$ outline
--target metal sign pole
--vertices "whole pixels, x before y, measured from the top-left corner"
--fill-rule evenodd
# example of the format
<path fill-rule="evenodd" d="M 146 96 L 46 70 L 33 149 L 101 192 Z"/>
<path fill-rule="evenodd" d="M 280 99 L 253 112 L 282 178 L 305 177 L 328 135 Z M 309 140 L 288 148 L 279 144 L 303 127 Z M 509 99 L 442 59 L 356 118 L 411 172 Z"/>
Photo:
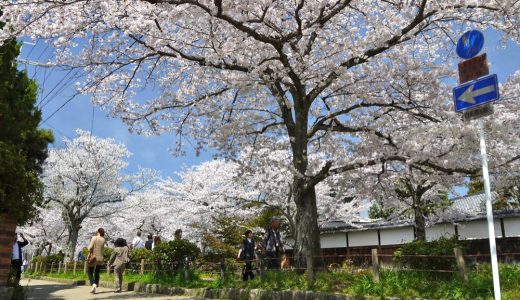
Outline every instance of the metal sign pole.
<path fill-rule="evenodd" d="M 495 300 L 501 300 L 501 294 L 500 285 L 498 264 L 497 259 L 496 246 L 495 235 L 492 206 L 490 181 L 489 177 L 487 159 L 485 139 L 484 123 L 482 117 L 479 121 L 479 128 L 480 144 L 482 167 L 486 200 L 486 207 L 488 228 L 490 249 L 492 270 L 494 292 L 494 296 Z"/>

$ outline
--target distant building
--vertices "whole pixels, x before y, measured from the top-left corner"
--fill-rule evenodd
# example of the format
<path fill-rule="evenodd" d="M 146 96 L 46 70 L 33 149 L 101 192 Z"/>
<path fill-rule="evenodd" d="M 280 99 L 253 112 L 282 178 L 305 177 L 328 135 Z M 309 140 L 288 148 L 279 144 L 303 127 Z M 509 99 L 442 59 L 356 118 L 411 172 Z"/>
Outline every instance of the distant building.
<path fill-rule="evenodd" d="M 326 222 L 320 225 L 321 237 L 321 245 L 322 249 L 333 248 L 345 248 L 377 246 L 400 245 L 414 240 L 413 222 L 410 220 L 388 221 L 377 220 L 362 222 L 354 222 L 350 223 L 340 220 Z M 426 240 L 435 240 L 442 236 L 447 237 L 458 235 L 460 240 L 487 239 L 488 235 L 484 194 L 453 199 L 453 204 L 445 209 L 437 213 L 434 219 L 429 220 L 430 225 L 426 230 Z M 514 237 L 520 237 L 520 209 L 506 209 L 494 211 L 495 234 L 497 238 Z M 493 198 L 498 197 L 494 193 Z"/>

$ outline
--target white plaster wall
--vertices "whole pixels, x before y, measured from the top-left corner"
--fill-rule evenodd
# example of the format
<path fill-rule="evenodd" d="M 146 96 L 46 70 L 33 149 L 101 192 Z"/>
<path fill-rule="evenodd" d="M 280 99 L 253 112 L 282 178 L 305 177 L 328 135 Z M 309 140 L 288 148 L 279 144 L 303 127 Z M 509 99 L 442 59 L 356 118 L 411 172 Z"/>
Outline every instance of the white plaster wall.
<path fill-rule="evenodd" d="M 488 238 L 488 229 L 486 220 L 480 220 L 476 221 L 472 221 L 463 223 L 458 225 L 458 232 L 461 239 L 479 239 Z M 501 230 L 500 221 L 495 219 L 494 224 L 495 237 L 502 237 Z"/>
<path fill-rule="evenodd" d="M 348 231 L 349 247 L 367 246 L 378 245 L 378 241 L 377 230 L 363 230 L 365 231 L 349 232 Z"/>
<path fill-rule="evenodd" d="M 398 228 L 391 228 L 381 229 L 380 231 L 381 245 L 393 245 L 406 243 L 414 240 L 414 236 L 413 227 L 402 227 Z"/>
<path fill-rule="evenodd" d="M 327 233 L 321 234 L 320 238 L 321 244 L 321 248 L 343 248 L 347 247 L 346 238 L 346 233 L 342 232 L 338 232 L 340 233 Z"/>
<path fill-rule="evenodd" d="M 516 217 L 514 218 L 505 218 L 503 219 L 505 232 L 506 237 L 516 237 L 520 236 L 520 218 Z"/>
<path fill-rule="evenodd" d="M 453 224 L 439 224 L 426 228 L 426 237 L 427 241 L 430 241 L 438 239 L 441 237 L 445 237 L 447 238 L 451 237 L 456 234 L 455 233 L 455 228 Z"/>

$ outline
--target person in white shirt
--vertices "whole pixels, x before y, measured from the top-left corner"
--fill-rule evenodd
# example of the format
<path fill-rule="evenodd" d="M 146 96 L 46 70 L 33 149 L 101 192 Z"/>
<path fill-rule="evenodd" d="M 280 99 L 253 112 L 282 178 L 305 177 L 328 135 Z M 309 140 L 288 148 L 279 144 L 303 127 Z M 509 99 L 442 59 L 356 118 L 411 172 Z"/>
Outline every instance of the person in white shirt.
<path fill-rule="evenodd" d="M 25 259 L 24 258 L 22 265 L 22 271 L 25 272 L 27 271 L 28 265 L 28 261 Z"/>
<path fill-rule="evenodd" d="M 12 267 L 16 270 L 16 282 L 19 282 L 21 277 L 21 270 L 23 259 L 22 252 L 22 248 L 26 246 L 28 242 L 22 233 L 15 235 L 15 239 L 12 248 L 12 256 L 11 263 Z M 18 239 L 19 236 L 23 241 L 21 243 Z"/>
<path fill-rule="evenodd" d="M 137 236 L 133 239 L 132 244 L 131 243 L 132 248 L 136 248 L 136 249 L 140 248 L 144 248 L 145 244 L 141 238 L 141 233 L 139 230 L 136 234 Z"/>

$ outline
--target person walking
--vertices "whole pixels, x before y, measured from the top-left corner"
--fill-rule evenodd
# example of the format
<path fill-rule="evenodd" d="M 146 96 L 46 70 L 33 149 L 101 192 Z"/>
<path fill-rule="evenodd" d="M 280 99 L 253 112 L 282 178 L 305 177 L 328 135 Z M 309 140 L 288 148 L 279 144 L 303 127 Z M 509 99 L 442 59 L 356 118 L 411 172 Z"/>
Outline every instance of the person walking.
<path fill-rule="evenodd" d="M 27 271 L 28 265 L 28 261 L 25 259 L 24 258 L 22 265 L 22 271 L 25 273 Z"/>
<path fill-rule="evenodd" d="M 22 248 L 29 244 L 29 243 L 21 232 L 20 234 L 15 234 L 14 244 L 13 242 L 12 250 L 11 265 L 15 270 L 16 283 L 20 282 L 21 276 L 21 268 L 23 263 L 23 259 Z M 21 240 L 23 241 L 19 241 L 19 238 L 23 239 Z"/>
<path fill-rule="evenodd" d="M 128 253 L 129 253 L 129 249 L 126 242 L 123 238 L 118 238 L 114 244 L 115 247 L 111 255 L 109 262 L 109 266 L 114 268 L 114 280 L 116 291 L 114 292 L 118 293 L 121 292 L 123 280 L 123 274 L 126 267 L 126 263 L 129 263 L 130 261 Z"/>
<path fill-rule="evenodd" d="M 91 240 L 88 248 L 89 250 L 89 254 L 87 260 L 89 266 L 88 271 L 89 280 L 92 287 L 90 292 L 95 294 L 97 286 L 99 285 L 100 271 L 104 263 L 103 253 L 105 242 L 105 230 L 102 228 L 98 228 L 95 236 Z"/>
<path fill-rule="evenodd" d="M 280 256 L 284 253 L 284 249 L 279 230 L 281 222 L 280 218 L 274 216 L 271 220 L 271 226 L 268 227 L 264 236 L 262 240 L 262 249 L 267 257 L 268 261 L 267 269 L 280 269 Z"/>
<path fill-rule="evenodd" d="M 152 250 L 152 246 L 154 241 L 153 240 L 153 235 L 151 234 L 148 235 L 148 239 L 145 243 L 145 246 L 144 246 L 146 249 L 151 251 Z"/>
<path fill-rule="evenodd" d="M 85 260 L 84 253 L 83 255 L 83 250 L 81 250 L 78 252 L 77 261 L 80 262 L 81 262 Z"/>
<path fill-rule="evenodd" d="M 131 245 L 132 249 L 137 249 L 146 247 L 145 246 L 145 244 L 141 238 L 141 232 L 139 231 L 137 231 L 136 236 L 133 240 Z"/>
<path fill-rule="evenodd" d="M 247 281 L 250 277 L 251 281 L 254 277 L 253 268 L 253 261 L 255 258 L 255 243 L 253 239 L 253 234 L 251 230 L 248 230 L 244 233 L 245 237 L 241 245 L 237 258 L 237 259 L 246 263 L 242 271 L 242 277 L 243 281 Z"/>

